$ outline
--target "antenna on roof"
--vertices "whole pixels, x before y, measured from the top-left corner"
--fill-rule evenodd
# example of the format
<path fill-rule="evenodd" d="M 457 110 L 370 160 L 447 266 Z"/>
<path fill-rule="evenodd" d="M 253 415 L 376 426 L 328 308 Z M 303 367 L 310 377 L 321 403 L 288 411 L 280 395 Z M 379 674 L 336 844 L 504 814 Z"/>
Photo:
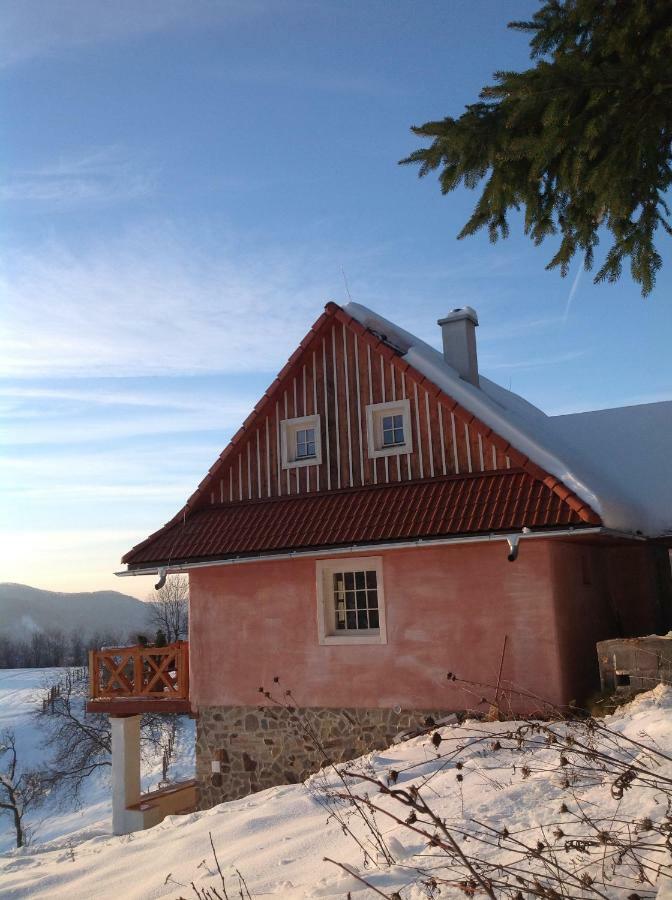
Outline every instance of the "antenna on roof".
<path fill-rule="evenodd" d="M 352 297 L 350 293 L 349 287 L 346 275 L 343 267 L 341 264 L 341 271 L 344 283 L 345 289 L 346 294 L 349 302 L 353 302 Z"/>

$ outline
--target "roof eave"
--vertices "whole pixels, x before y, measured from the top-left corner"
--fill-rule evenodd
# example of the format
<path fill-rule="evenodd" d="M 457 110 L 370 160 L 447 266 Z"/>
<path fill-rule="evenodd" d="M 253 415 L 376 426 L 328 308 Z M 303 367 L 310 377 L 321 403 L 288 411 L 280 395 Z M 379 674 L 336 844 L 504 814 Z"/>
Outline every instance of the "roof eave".
<path fill-rule="evenodd" d="M 642 536 L 620 532 L 600 526 L 583 524 L 570 527 L 539 529 L 533 531 L 509 530 L 484 533 L 435 537 L 363 542 L 351 544 L 301 548 L 266 552 L 262 551 L 246 554 L 235 554 L 202 558 L 189 558 L 178 561 L 159 561 L 152 563 L 140 563 L 114 573 L 120 577 L 157 574 L 161 570 L 170 573 L 186 572 L 190 569 L 305 557 L 329 556 L 389 549 L 422 548 L 435 546 L 498 541 L 507 541 L 514 537 L 520 541 L 556 538 L 577 538 L 592 535 L 630 542 L 641 542 L 647 540 Z"/>

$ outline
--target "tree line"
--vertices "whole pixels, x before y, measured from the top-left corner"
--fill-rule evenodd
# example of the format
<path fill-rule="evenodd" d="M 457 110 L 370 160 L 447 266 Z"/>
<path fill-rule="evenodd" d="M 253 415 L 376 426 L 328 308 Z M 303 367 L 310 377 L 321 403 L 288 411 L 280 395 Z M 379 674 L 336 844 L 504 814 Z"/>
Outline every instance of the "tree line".
<path fill-rule="evenodd" d="M 135 642 L 136 637 L 120 633 L 96 632 L 87 637 L 77 630 L 66 632 L 58 628 L 54 628 L 47 631 L 34 632 L 29 639 L 20 639 L 5 635 L 0 635 L 0 668 L 34 668 L 75 666 L 86 666 L 88 662 L 88 651 L 103 646 L 117 646 Z"/>
<path fill-rule="evenodd" d="M 164 644 L 188 638 L 188 599 L 189 585 L 187 575 L 177 575 L 169 579 L 161 589 L 152 593 L 147 599 L 147 628 L 145 633 L 118 631 L 96 631 L 87 636 L 77 629 L 65 630 L 57 627 L 35 632 L 28 638 L 17 638 L 7 634 L 0 634 L 0 669 L 15 668 L 75 667 L 88 665 L 88 650 L 106 647 L 153 643 Z"/>

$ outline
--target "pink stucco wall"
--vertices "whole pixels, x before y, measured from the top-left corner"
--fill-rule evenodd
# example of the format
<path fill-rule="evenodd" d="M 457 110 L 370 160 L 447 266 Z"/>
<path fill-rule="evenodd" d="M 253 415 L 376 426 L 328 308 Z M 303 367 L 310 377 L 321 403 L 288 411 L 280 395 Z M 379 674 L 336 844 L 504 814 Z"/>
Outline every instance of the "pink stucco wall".
<path fill-rule="evenodd" d="M 554 703 L 566 700 L 555 611 L 554 566 L 550 541 L 526 542 L 516 562 L 508 563 L 503 542 L 391 550 L 361 554 L 383 556 L 388 643 L 384 645 L 326 646 L 318 644 L 315 559 L 306 558 L 197 569 L 191 572 L 191 690 L 193 706 L 256 705 L 262 700 L 258 687 L 273 688 L 273 676 L 281 678 L 277 693 L 289 687 L 298 706 L 438 708 L 447 709 L 477 706 L 481 691 L 476 687 L 471 695 L 445 678 L 449 670 L 468 680 L 496 682 L 504 635 L 509 635 L 503 679 Z"/>

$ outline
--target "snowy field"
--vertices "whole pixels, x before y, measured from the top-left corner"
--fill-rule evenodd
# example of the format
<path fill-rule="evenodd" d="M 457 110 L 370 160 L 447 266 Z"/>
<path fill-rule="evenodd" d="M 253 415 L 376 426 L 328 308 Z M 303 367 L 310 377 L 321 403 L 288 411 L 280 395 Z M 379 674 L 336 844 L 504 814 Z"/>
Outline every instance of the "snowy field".
<path fill-rule="evenodd" d="M 40 768 L 49 758 L 44 746 L 44 733 L 35 716 L 50 685 L 58 681 L 64 670 L 56 669 L 0 669 L 0 732 L 9 727 L 15 731 L 20 768 Z M 81 804 L 76 806 L 61 796 L 54 797 L 27 818 L 32 843 L 55 840 L 82 840 L 83 835 L 109 835 L 111 828 L 111 796 L 108 770 L 100 770 L 88 778 L 81 793 Z M 193 777 L 194 765 L 194 722 L 181 716 L 174 762 L 170 769 L 170 778 L 177 779 Z M 0 815 L 0 855 L 15 847 L 15 833 L 10 815 Z M 156 786 L 161 777 L 161 761 L 158 757 L 143 773 L 143 791 Z M 0 897 L 3 896 L 3 884 L 0 880 Z"/>
<path fill-rule="evenodd" d="M 416 864 L 430 868 L 441 860 L 424 838 L 380 815 L 380 832 L 395 861 L 390 864 L 380 859 L 364 868 L 362 852 L 325 807 L 325 788 L 343 789 L 333 773 L 314 777 L 305 785 L 281 786 L 201 813 L 169 818 L 152 830 L 116 839 L 93 827 L 0 858 L 0 893 L 3 898 L 49 898 L 53 900 L 180 898 L 196 897 L 194 889 L 216 888 L 224 895 L 210 845 L 212 837 L 230 897 L 240 897 L 237 869 L 243 876 L 252 897 L 272 896 L 293 900 L 333 897 L 373 900 L 399 891 L 402 900 L 419 900 L 430 895 L 413 875 Z M 635 786 L 615 798 L 613 778 L 581 778 L 580 766 L 570 765 L 571 789 L 558 776 L 558 749 L 541 741 L 537 749 L 519 751 L 509 737 L 513 723 L 470 723 L 442 728 L 439 752 L 429 736 L 416 738 L 347 765 L 387 781 L 393 771 L 395 788 L 424 783 L 423 793 L 455 833 L 478 820 L 515 835 L 532 846 L 540 839 L 555 841 L 541 825 L 562 824 L 565 833 L 572 832 L 572 817 L 578 807 L 607 816 L 612 825 L 620 821 L 664 823 L 669 811 L 664 793 Z M 672 752 L 672 688 L 660 685 L 605 721 L 612 732 L 657 749 L 656 755 L 634 746 L 633 765 L 644 764 L 655 771 L 657 779 L 672 779 L 672 762 L 663 755 Z M 653 884 L 642 884 L 635 897 L 672 897 L 668 867 Z M 654 844 L 660 863 L 669 867 L 670 855 L 658 834 L 648 829 L 646 841 Z M 481 890 L 442 887 L 433 897 L 485 896 Z M 356 819 L 349 822 L 364 847 L 376 857 L 371 837 Z M 506 853 L 495 840 L 488 851 L 492 861 L 505 862 Z M 384 809 L 398 809 L 391 799 L 372 790 L 372 795 Z M 583 892 L 569 882 L 562 896 L 581 897 Z M 627 898 L 631 892 L 607 890 L 602 896 Z M 324 856 L 348 865 L 354 874 L 345 873 Z M 352 780 L 352 789 L 361 792 L 368 788 L 364 781 Z M 559 844 L 561 863 L 569 866 L 569 857 Z M 370 881 L 378 893 L 361 883 L 356 874 Z M 502 739 L 493 743 L 493 729 Z M 473 850 L 473 840 L 462 845 Z M 562 814 L 563 802 L 570 810 Z"/>

